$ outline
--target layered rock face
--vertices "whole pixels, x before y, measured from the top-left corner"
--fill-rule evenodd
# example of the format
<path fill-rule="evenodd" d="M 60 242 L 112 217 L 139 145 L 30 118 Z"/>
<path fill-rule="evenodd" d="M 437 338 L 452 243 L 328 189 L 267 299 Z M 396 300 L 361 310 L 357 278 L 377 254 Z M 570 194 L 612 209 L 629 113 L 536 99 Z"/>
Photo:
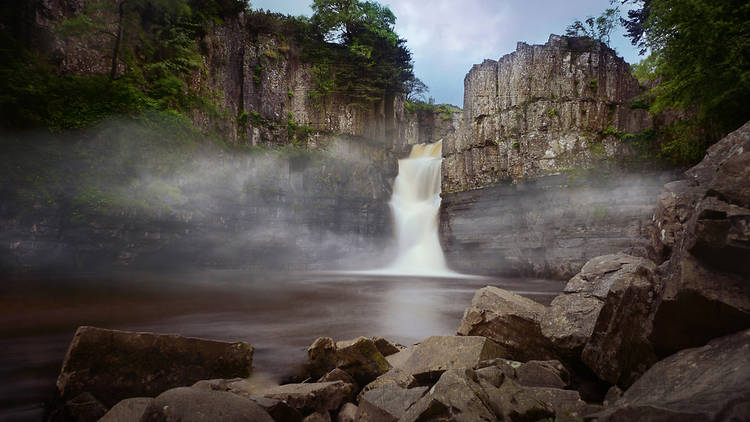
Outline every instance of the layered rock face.
<path fill-rule="evenodd" d="M 442 105 L 432 109 L 421 109 L 411 112 L 407 111 L 405 123 L 402 127 L 403 133 L 398 137 L 403 140 L 408 144 L 429 143 L 442 140 L 452 139 L 459 130 L 463 116 L 462 112 L 459 108 L 447 105 Z"/>
<path fill-rule="evenodd" d="M 551 176 L 524 181 L 510 185 L 501 185 L 451 194 L 444 194 L 441 212 L 441 240 L 449 266 L 459 271 L 475 274 L 527 275 L 565 279 L 574 276 L 590 258 L 602 254 L 643 248 L 648 234 L 647 223 L 652 215 L 658 193 L 671 174 L 617 174 L 595 180 L 596 176 L 577 179 L 566 176 Z"/>
<path fill-rule="evenodd" d="M 650 127 L 652 123 L 646 110 L 632 110 L 632 102 L 641 92 L 638 82 L 630 73 L 628 64 L 602 43 L 585 38 L 573 38 L 551 35 L 547 44 L 535 45 L 519 43 L 516 51 L 503 57 L 499 61 L 487 60 L 471 69 L 464 81 L 464 110 L 462 127 L 457 136 L 445 142 L 443 149 L 443 193 L 483 187 L 505 180 L 513 180 L 550 174 L 572 167 L 583 167 L 628 153 L 630 148 L 615 136 L 620 133 L 636 133 Z"/>

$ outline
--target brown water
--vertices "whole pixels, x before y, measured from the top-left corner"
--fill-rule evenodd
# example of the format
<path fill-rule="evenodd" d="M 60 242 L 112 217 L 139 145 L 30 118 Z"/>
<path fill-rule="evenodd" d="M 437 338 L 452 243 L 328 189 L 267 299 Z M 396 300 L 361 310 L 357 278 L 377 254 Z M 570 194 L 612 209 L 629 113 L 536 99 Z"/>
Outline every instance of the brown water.
<path fill-rule="evenodd" d="M 456 332 L 463 310 L 470 304 L 474 291 L 486 285 L 493 285 L 513 291 L 546 304 L 564 287 L 557 281 L 526 279 L 385 277 L 328 273 L 284 274 L 251 274 L 233 271 L 214 271 L 188 275 L 127 274 L 107 277 L 89 276 L 58 280 L 2 280 L 4 288 L 0 296 L 0 399 L 0 420 L 42 420 L 44 401 L 54 397 L 56 377 L 69 342 L 77 326 L 88 325 L 117 329 L 171 333 L 231 341 L 247 341 L 255 346 L 254 369 L 279 379 L 292 373 L 305 358 L 305 349 L 318 336 L 328 336 L 338 340 L 377 335 L 407 345 L 433 335 L 450 335 Z"/>

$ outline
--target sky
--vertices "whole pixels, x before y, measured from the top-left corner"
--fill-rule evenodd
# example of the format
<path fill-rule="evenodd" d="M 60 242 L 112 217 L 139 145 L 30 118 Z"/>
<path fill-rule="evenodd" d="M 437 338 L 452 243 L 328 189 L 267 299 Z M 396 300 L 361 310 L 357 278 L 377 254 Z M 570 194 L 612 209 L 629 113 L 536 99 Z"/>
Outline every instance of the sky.
<path fill-rule="evenodd" d="M 497 60 L 504 55 L 515 51 L 517 42 L 521 41 L 531 44 L 544 44 L 551 33 L 563 35 L 566 27 L 576 19 L 582 20 L 589 16 L 597 16 L 610 6 L 609 0 L 392 0 L 379 0 L 381 4 L 388 6 L 396 16 L 396 32 L 407 41 L 407 45 L 413 55 L 415 75 L 430 88 L 429 96 L 434 98 L 436 103 L 448 103 L 463 107 L 463 79 L 474 64 L 480 63 L 485 59 Z M 252 9 L 264 9 L 295 16 L 313 14 L 310 5 L 313 0 L 251 0 Z M 611 46 L 629 63 L 637 63 L 640 59 L 638 52 L 623 35 L 621 26 L 612 36 Z"/>

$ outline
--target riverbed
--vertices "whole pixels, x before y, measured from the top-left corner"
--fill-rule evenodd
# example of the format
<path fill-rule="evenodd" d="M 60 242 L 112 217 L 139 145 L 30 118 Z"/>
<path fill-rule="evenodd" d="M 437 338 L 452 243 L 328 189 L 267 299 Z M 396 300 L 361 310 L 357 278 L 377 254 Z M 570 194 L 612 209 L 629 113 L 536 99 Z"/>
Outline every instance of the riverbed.
<path fill-rule="evenodd" d="M 116 329 L 168 333 L 230 341 L 246 341 L 255 347 L 253 370 L 273 380 L 279 381 L 295 372 L 306 356 L 306 349 L 319 335 L 341 340 L 364 336 L 381 336 L 404 345 L 410 345 L 432 335 L 454 335 L 462 314 L 477 289 L 489 284 L 510 290 L 546 305 L 564 287 L 560 281 L 504 278 L 435 278 L 382 276 L 340 273 L 316 273 L 264 274 L 239 271 L 207 271 L 192 274 L 153 274 L 131 273 L 53 278 L 49 277 L 3 280 L 4 291 L 0 297 L 0 379 L 0 420 L 42 420 L 45 402 L 55 396 L 55 381 L 68 345 L 77 327 L 87 325 Z"/>

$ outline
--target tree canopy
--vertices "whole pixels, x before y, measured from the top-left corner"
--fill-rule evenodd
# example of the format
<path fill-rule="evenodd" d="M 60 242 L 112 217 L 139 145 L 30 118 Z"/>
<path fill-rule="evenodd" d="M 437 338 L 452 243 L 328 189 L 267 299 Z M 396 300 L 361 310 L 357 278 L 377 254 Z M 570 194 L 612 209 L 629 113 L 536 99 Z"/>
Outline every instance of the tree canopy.
<path fill-rule="evenodd" d="M 650 94 L 652 102 L 651 111 L 657 113 L 670 109 L 680 111 L 684 117 L 672 127 L 671 151 L 679 161 L 690 162 L 702 158 L 705 147 L 750 120 L 748 101 L 750 97 L 750 3 L 744 0 L 623 0 L 638 5 L 623 22 L 634 45 L 650 50 L 650 57 L 635 68 L 643 78 L 659 82 Z"/>
<path fill-rule="evenodd" d="M 588 37 L 602 42 L 609 46 L 610 44 L 612 31 L 619 22 L 619 8 L 607 8 L 599 17 L 588 16 L 584 21 L 576 20 L 566 28 L 566 36 Z"/>

